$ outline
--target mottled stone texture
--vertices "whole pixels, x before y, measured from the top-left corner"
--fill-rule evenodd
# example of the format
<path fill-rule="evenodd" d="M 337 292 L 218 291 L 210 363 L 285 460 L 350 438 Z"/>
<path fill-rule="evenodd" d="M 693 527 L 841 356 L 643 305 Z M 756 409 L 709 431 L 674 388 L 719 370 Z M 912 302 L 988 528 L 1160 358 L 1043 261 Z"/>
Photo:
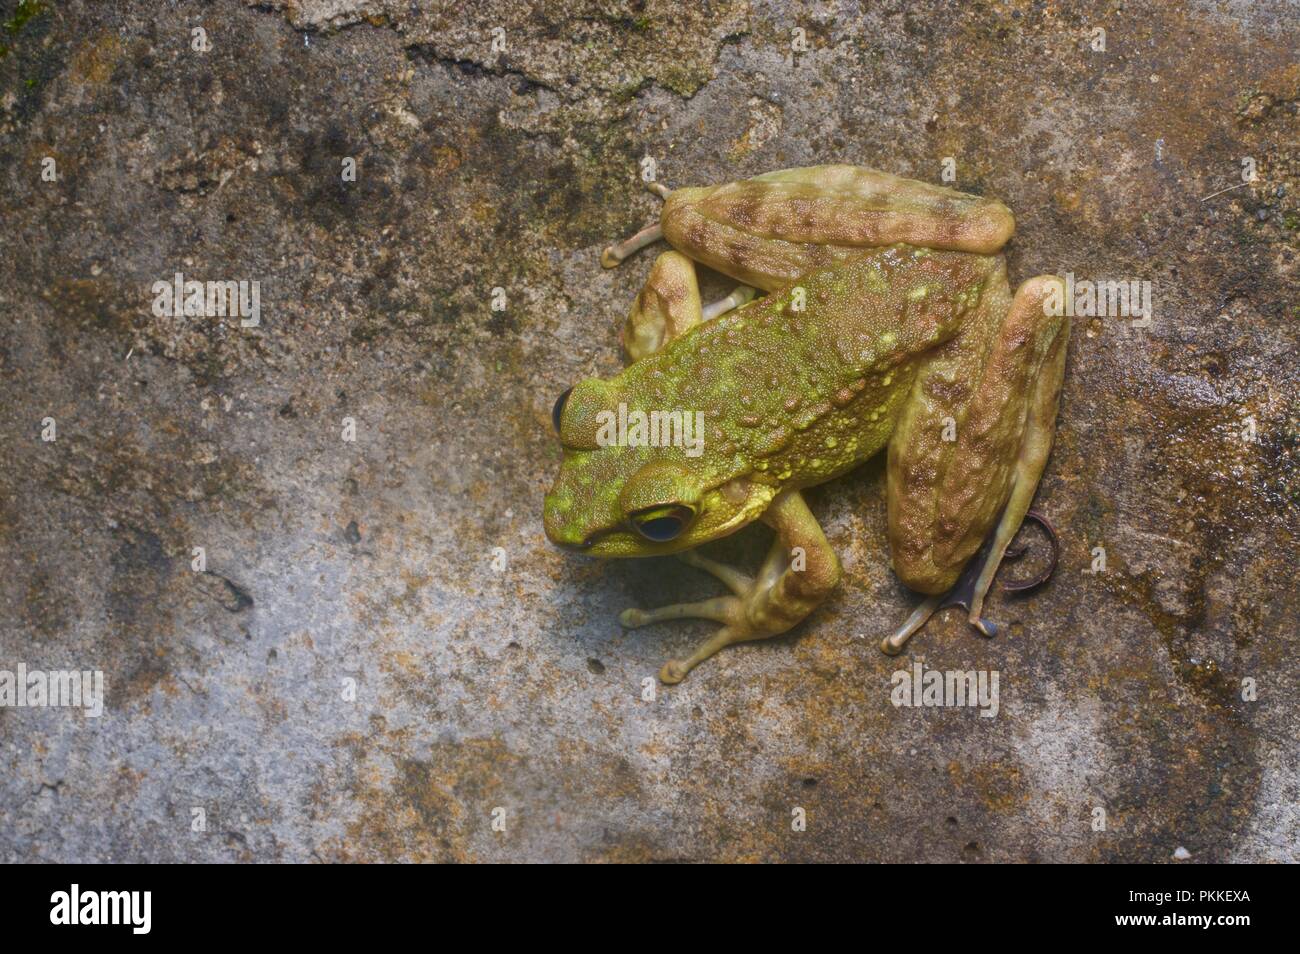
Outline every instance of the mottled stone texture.
<path fill-rule="evenodd" d="M 1055 3 L 520 2 L 57 2 L 4 33 L 0 75 L 0 429 L 0 667 L 102 668 L 109 687 L 102 719 L 58 709 L 0 709 L 0 860 L 1170 860 L 1298 860 L 1300 783 L 1297 562 L 1300 504 L 1297 233 L 1300 228 L 1300 7 L 1290 1 Z M 730 650 L 647 702 L 641 682 L 709 631 L 698 621 L 621 633 L 616 611 L 718 593 L 717 582 L 673 561 L 588 562 L 548 546 L 539 507 L 559 460 L 548 417 L 555 395 L 579 378 L 619 368 L 618 327 L 651 256 L 602 272 L 599 249 L 652 219 L 656 202 L 637 182 L 647 154 L 669 185 L 702 184 L 810 163 L 854 162 L 936 182 L 949 155 L 961 189 L 1002 198 L 1019 216 L 1008 256 L 1013 281 L 1044 272 L 1152 281 L 1156 310 L 1149 330 L 1110 317 L 1076 321 L 1054 453 L 1038 501 L 1062 532 L 1061 567 L 1046 588 L 989 606 L 1008 631 L 986 642 L 950 612 L 891 660 L 876 645 L 915 601 L 888 571 L 879 461 L 809 494 L 846 571 L 838 595 L 787 637 Z M 891 706 L 890 674 L 915 662 L 1000 672 L 1001 712 Z M 190 278 L 261 281 L 261 323 L 153 316 L 150 286 L 180 271 Z M 710 552 L 755 561 L 768 532 L 756 526 Z M 206 548 L 207 572 L 191 570 L 192 547 Z M 340 180 L 344 156 L 357 160 L 356 183 Z M 791 54 L 794 28 L 806 30 L 808 52 Z M 807 831 L 791 831 L 793 808 L 806 809 Z M 1106 572 L 1087 572 L 1100 545 Z M 1259 180 L 1241 184 L 1247 155 Z M 190 47 L 200 25 L 211 50 Z"/>

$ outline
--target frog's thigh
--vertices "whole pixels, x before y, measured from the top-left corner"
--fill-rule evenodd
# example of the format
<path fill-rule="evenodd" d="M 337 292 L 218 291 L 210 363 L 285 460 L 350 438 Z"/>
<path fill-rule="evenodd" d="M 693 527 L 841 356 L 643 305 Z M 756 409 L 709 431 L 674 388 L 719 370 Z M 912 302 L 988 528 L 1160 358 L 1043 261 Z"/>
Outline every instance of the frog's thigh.
<path fill-rule="evenodd" d="M 922 247 L 992 254 L 1002 247 L 1014 231 L 1014 217 L 1001 202 L 860 167 L 820 166 L 779 172 L 717 187 L 678 189 L 667 196 L 661 220 L 662 235 L 672 246 L 709 267 L 768 292 L 789 284 L 814 269 L 861 256 L 868 250 L 900 242 Z"/>
<path fill-rule="evenodd" d="M 1027 400 L 1025 426 L 1018 456 L 1015 463 L 1010 496 L 1003 510 L 974 584 L 970 602 L 969 621 L 989 635 L 981 618 L 983 601 L 1008 546 L 1017 533 L 1032 502 L 1053 443 L 1061 389 L 1064 375 L 1069 329 L 1069 318 L 1049 319 L 1042 315 L 1042 303 L 1059 279 L 1053 276 L 1042 276 L 1025 283 L 1017 294 L 1017 303 L 1023 297 L 1036 303 L 1035 311 L 1041 322 L 1035 333 L 1040 343 L 1046 341 L 1046 352 Z"/>
<path fill-rule="evenodd" d="M 1043 303 L 1057 278 L 1042 275 L 1021 286 L 989 344 L 980 373 L 963 399 L 947 400 L 922 392 L 926 382 L 919 376 L 911 414 L 905 414 L 891 440 L 888 467 L 889 534 L 895 570 L 906 585 L 928 594 L 942 594 L 955 583 L 963 568 L 998 524 L 972 608 L 973 622 L 996 567 L 1030 505 L 1051 446 L 1064 365 L 1069 320 L 1044 313 Z M 955 440 L 943 441 L 946 423 Z"/>

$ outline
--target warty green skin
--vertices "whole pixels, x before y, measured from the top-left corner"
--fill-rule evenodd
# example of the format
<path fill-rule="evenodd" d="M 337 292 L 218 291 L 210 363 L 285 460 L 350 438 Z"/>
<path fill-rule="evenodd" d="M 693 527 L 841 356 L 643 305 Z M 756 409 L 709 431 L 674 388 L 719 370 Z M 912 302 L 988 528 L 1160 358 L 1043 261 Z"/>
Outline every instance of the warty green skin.
<path fill-rule="evenodd" d="M 1002 266 L 999 257 L 893 245 L 806 275 L 798 283 L 698 326 L 610 380 L 588 379 L 575 386 L 563 413 L 564 462 L 543 509 L 549 538 L 596 556 L 644 556 L 682 551 L 729 534 L 760 516 L 779 492 L 819 484 L 851 469 L 879 451 L 889 440 L 924 356 L 955 334 L 977 309 L 988 279 Z M 630 410 L 703 412 L 705 429 L 702 455 L 691 458 L 682 447 L 596 446 L 598 411 L 617 412 L 620 402 Z M 698 511 L 688 530 L 668 543 L 651 543 L 630 527 L 628 514 L 675 501 L 690 502 Z M 804 292 L 803 308 L 797 311 L 799 290 Z"/>

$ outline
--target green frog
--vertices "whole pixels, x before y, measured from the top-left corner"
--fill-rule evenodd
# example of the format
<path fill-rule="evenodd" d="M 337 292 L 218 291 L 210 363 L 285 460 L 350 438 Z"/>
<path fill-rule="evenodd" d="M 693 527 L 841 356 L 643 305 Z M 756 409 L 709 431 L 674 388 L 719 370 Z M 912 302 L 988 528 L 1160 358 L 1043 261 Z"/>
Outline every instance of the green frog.
<path fill-rule="evenodd" d="M 661 238 L 673 248 L 658 257 L 623 326 L 629 363 L 617 377 L 579 381 L 555 402 L 552 421 L 564 452 L 560 473 L 544 502 L 544 532 L 558 546 L 599 558 L 674 555 L 720 579 L 730 595 L 649 610 L 627 609 L 619 618 L 625 628 L 687 617 L 716 621 L 721 627 L 688 658 L 667 661 L 659 678 L 671 685 L 726 645 L 784 634 L 827 598 L 840 580 L 841 566 L 801 491 L 836 478 L 886 448 L 888 539 L 893 569 L 904 584 L 926 596 L 914 613 L 881 643 L 894 655 L 936 610 L 956 602 L 969 610 L 970 623 L 989 636 L 996 628 L 981 616 L 986 591 L 1028 511 L 1050 450 L 1065 366 L 1069 321 L 1048 304 L 1062 289 L 1056 276 L 1031 277 L 1012 294 L 1000 250 L 1014 232 L 1014 216 L 1001 202 L 856 166 L 830 165 L 780 171 L 719 186 L 656 190 L 664 201 L 659 223 L 604 251 L 601 263 L 610 267 Z M 769 553 L 755 575 L 703 556 L 694 548 L 733 533 L 758 519 L 776 531 Z M 699 263 L 741 283 L 720 302 L 702 303 L 696 272 Z"/>

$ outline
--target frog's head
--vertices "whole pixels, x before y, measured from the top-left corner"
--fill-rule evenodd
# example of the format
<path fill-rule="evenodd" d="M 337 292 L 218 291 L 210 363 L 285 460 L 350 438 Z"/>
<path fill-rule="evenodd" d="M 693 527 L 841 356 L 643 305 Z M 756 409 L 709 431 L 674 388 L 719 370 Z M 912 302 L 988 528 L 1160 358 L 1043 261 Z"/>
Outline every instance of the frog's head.
<path fill-rule="evenodd" d="M 544 527 L 549 540 L 560 546 L 599 557 L 626 557 L 671 554 L 730 534 L 759 516 L 775 493 L 775 488 L 753 482 L 736 473 L 733 461 L 710 453 L 704 433 L 695 433 L 697 418 L 687 422 L 682 443 L 639 444 L 633 430 L 638 412 L 648 406 L 621 377 L 609 382 L 588 378 L 560 396 L 553 410 L 553 423 L 564 450 L 561 470 L 544 503 Z"/>

